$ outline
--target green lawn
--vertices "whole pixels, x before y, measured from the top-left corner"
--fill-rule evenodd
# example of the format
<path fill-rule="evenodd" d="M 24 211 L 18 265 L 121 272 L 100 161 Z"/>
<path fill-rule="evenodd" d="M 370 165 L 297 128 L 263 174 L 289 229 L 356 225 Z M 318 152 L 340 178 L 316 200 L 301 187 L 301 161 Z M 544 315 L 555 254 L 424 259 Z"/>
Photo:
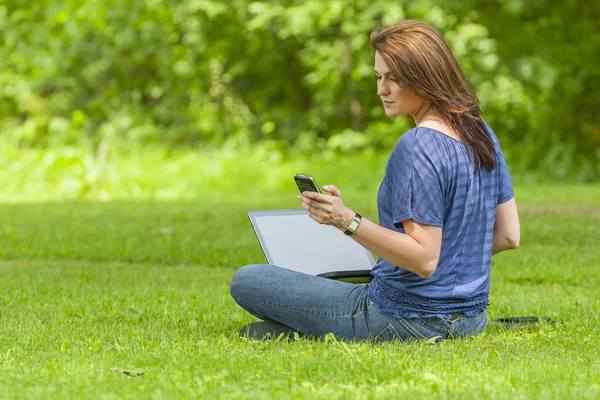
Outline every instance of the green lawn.
<path fill-rule="evenodd" d="M 94 201 L 0 204 L 0 260 L 0 397 L 5 398 L 317 398 L 329 399 L 412 398 L 573 398 L 598 398 L 600 394 L 600 186 L 538 186 L 516 188 L 522 223 L 521 248 L 494 257 L 489 317 L 543 315 L 565 322 L 557 326 L 544 324 L 520 329 L 507 329 L 491 324 L 480 337 L 458 341 L 379 344 L 337 342 L 333 337 L 322 341 L 253 342 L 237 338 L 237 330 L 254 319 L 237 306 L 229 295 L 229 280 L 236 269 L 245 264 L 265 261 L 245 214 L 252 209 L 297 208 L 295 193 L 258 199 L 215 197 L 202 201 Z M 374 193 L 348 192 L 344 201 L 365 216 L 376 220 Z M 129 377 L 113 371 L 111 367 L 144 372 L 142 377 Z"/>

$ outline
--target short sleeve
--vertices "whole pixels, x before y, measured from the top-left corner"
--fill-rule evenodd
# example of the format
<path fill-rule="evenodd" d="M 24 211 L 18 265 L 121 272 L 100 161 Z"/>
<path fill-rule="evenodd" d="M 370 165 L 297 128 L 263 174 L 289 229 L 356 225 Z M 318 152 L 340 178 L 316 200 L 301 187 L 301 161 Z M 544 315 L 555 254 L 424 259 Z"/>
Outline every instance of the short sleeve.
<path fill-rule="evenodd" d="M 501 204 L 513 198 L 514 196 L 514 190 L 512 184 L 512 180 L 506 163 L 501 150 L 498 138 L 488 124 L 485 124 L 492 138 L 495 150 L 498 174 L 498 193 L 497 204 Z"/>
<path fill-rule="evenodd" d="M 514 196 L 514 190 L 512 186 L 512 182 L 510 174 L 508 168 L 501 151 L 498 148 L 497 157 L 497 162 L 499 177 L 499 182 L 498 199 L 497 204 L 501 204 L 513 198 Z"/>
<path fill-rule="evenodd" d="M 443 226 L 445 207 L 445 199 L 439 177 L 440 173 L 437 169 L 435 161 L 439 154 L 440 149 L 427 139 L 431 136 L 416 139 L 415 130 L 411 130 L 402 137 L 396 146 L 390 160 L 388 175 L 391 179 L 390 186 L 393 222 L 395 226 L 401 228 L 403 222 L 410 219 L 422 224 L 441 227 Z"/>

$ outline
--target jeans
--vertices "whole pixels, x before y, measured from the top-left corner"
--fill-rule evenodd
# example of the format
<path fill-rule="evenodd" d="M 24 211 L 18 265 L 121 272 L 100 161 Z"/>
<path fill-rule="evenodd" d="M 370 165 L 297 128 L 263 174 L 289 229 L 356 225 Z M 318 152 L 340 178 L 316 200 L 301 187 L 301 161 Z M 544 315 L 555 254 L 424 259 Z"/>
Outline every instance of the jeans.
<path fill-rule="evenodd" d="M 249 265 L 237 270 L 232 279 L 230 292 L 236 303 L 256 317 L 266 321 L 274 321 L 313 337 L 321 337 L 331 332 L 338 338 L 348 340 L 371 340 L 385 342 L 394 340 L 427 339 L 436 337 L 440 339 L 455 338 L 476 335 L 482 332 L 486 323 L 486 311 L 471 317 L 456 315 L 448 319 L 432 318 L 400 319 L 381 313 L 378 307 L 368 297 L 365 285 L 348 283 L 306 274 L 271 265 Z"/>

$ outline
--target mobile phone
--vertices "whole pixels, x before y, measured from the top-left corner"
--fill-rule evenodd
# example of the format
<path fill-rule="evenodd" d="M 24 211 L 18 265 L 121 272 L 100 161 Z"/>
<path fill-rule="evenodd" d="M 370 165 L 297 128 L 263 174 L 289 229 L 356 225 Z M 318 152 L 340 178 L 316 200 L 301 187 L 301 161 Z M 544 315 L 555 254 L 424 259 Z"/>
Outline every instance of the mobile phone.
<path fill-rule="evenodd" d="M 498 318 L 492 321 L 499 324 L 508 325 L 521 325 L 532 324 L 542 322 L 550 323 L 553 321 L 547 317 L 504 317 L 502 318 Z"/>
<path fill-rule="evenodd" d="M 311 191 L 315 192 L 322 193 L 319 187 L 312 176 L 303 174 L 295 174 L 294 179 L 301 193 L 305 191 Z"/>

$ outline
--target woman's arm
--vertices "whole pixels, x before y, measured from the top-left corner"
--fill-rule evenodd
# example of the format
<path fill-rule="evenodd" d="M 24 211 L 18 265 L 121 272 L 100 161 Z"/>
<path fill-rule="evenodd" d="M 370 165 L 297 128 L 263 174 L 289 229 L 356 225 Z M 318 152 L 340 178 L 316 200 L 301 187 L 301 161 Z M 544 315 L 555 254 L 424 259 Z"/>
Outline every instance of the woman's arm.
<path fill-rule="evenodd" d="M 413 272 L 425 279 L 430 277 L 437 267 L 441 250 L 442 228 L 421 224 L 409 219 L 403 222 L 406 234 L 385 228 L 364 218 L 352 236 L 355 241 L 387 261 L 406 270 Z M 332 195 L 327 196 L 314 192 L 305 192 L 298 197 L 302 202 L 310 217 L 319 223 L 331 225 L 343 231 L 347 228 L 356 214 L 342 203 L 340 191 L 332 185 L 322 187 Z"/>
<path fill-rule="evenodd" d="M 519 246 L 520 238 L 520 224 L 515 200 L 514 197 L 512 199 L 503 203 L 498 205 L 496 209 L 496 217 L 493 234 L 493 245 L 492 254 L 494 255 L 504 250 L 515 249 Z"/>
<path fill-rule="evenodd" d="M 364 218 L 352 236 L 355 241 L 392 264 L 414 273 L 425 279 L 431 277 L 437 267 L 441 251 L 442 233 L 442 228 L 418 223 L 412 220 L 407 220 L 403 222 L 406 234 L 387 229 Z M 348 209 L 348 225 L 354 216 L 354 212 Z M 347 225 L 338 227 L 345 231 Z"/>

